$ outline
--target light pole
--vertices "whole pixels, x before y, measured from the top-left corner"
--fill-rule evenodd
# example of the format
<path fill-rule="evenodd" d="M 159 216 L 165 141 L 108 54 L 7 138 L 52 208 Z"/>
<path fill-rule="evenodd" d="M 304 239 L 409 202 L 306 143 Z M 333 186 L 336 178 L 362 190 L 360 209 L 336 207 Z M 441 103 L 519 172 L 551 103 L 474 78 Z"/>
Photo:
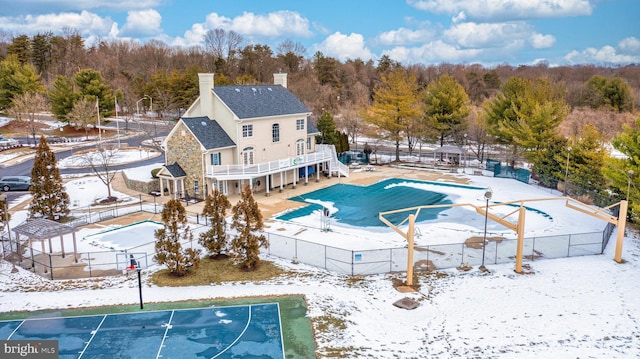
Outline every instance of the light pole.
<path fill-rule="evenodd" d="M 488 209 L 489 201 L 492 197 L 492 192 L 491 188 L 487 188 L 484 194 L 485 202 L 486 200 L 485 213 L 484 232 L 482 248 L 483 249 L 482 256 L 482 263 L 479 269 L 484 272 L 488 271 L 485 266 L 485 257 L 487 237 L 487 231 L 488 213 Z"/>
<path fill-rule="evenodd" d="M 139 103 L 145 99 L 145 97 L 142 98 L 137 101 L 136 102 L 136 112 L 138 116 L 140 116 Z"/>
<path fill-rule="evenodd" d="M 567 158 L 565 172 L 565 176 L 563 190 L 563 195 L 565 196 L 567 195 L 568 179 L 568 175 L 569 159 L 571 148 L 571 146 L 570 145 L 567 149 Z"/>

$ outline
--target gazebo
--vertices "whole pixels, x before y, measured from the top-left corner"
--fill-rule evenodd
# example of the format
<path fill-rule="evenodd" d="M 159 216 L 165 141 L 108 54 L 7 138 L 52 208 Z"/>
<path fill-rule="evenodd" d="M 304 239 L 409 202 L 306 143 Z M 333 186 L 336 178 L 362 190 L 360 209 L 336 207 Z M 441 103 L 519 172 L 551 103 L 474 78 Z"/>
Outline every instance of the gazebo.
<path fill-rule="evenodd" d="M 62 255 L 62 259 L 65 257 L 64 240 L 63 236 L 71 233 L 73 237 L 74 255 L 74 259 L 77 264 L 78 261 L 77 256 L 76 233 L 76 228 L 43 218 L 31 219 L 24 223 L 19 225 L 11 230 L 16 234 L 16 251 L 21 262 L 22 258 L 20 247 L 20 236 L 22 235 L 28 238 L 32 262 L 32 268 L 35 267 L 35 261 L 33 253 L 33 240 L 37 240 L 41 242 L 42 250 L 42 254 L 45 255 L 45 245 L 44 240 L 48 240 L 49 244 L 49 253 L 53 253 L 52 244 L 52 238 L 59 236 Z"/>
<path fill-rule="evenodd" d="M 458 146 L 449 145 L 445 145 L 438 148 L 434 151 L 434 160 L 438 160 L 437 156 L 452 164 L 459 164 L 462 159 L 462 155 L 466 152 Z"/>

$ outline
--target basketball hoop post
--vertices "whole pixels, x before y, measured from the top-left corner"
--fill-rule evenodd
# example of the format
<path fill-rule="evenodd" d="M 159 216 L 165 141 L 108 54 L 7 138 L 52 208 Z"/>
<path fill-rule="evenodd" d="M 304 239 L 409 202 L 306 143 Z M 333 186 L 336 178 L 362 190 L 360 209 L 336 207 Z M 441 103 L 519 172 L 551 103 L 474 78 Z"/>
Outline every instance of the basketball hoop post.
<path fill-rule="evenodd" d="M 138 276 L 139 297 L 140 301 L 140 308 L 141 310 L 144 309 L 143 306 L 142 289 L 141 278 L 141 268 L 138 266 L 136 269 Z"/>

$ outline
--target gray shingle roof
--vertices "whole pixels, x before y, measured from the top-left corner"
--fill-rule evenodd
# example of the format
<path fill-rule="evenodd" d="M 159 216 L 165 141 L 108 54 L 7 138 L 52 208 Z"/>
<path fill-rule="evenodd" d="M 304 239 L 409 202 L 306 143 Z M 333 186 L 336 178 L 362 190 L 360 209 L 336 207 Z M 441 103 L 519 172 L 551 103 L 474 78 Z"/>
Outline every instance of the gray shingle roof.
<path fill-rule="evenodd" d="M 234 85 L 232 86 L 216 86 L 213 90 L 220 98 L 240 119 L 244 119 L 282 115 L 299 114 L 305 114 L 310 112 L 307 107 L 285 88 L 279 85 Z"/>
<path fill-rule="evenodd" d="M 182 168 L 176 161 L 174 164 L 170 165 L 163 165 L 172 176 L 174 178 L 178 178 L 187 176 L 186 175 L 186 173 Z"/>
<path fill-rule="evenodd" d="M 216 121 L 204 116 L 205 117 L 182 118 L 182 120 L 187 127 L 191 130 L 201 144 L 208 150 L 235 146 L 233 141 Z"/>
<path fill-rule="evenodd" d="M 310 119 L 307 119 L 307 133 L 308 135 L 315 134 L 319 134 L 321 133 L 317 128 L 312 122 Z"/>

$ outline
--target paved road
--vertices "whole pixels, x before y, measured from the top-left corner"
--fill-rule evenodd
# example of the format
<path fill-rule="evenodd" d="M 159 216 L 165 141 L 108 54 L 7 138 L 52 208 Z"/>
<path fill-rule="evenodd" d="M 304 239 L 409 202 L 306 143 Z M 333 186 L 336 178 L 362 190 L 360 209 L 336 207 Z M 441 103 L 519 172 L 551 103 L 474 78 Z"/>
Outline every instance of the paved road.
<path fill-rule="evenodd" d="M 130 124 L 130 128 L 134 128 L 140 132 L 135 135 L 121 141 L 126 143 L 130 146 L 135 147 L 142 145 L 143 141 L 148 140 L 152 137 L 166 136 L 170 130 L 170 126 L 160 124 L 140 122 L 142 123 Z M 34 159 L 28 159 L 23 162 L 4 167 L 0 169 L 0 177 L 7 176 L 15 176 L 20 175 L 29 176 L 34 163 Z M 114 170 L 121 170 L 129 168 L 140 167 L 164 161 L 163 155 L 159 157 L 155 157 L 131 163 L 113 166 L 110 168 Z M 74 151 L 77 152 L 79 148 L 88 147 L 86 143 L 79 143 L 77 148 L 56 152 L 56 159 L 59 160 L 73 155 Z M 88 168 L 66 168 L 59 171 L 64 175 L 71 174 L 80 174 L 93 172 Z M 21 196 L 28 194 L 28 191 L 3 192 L 7 197 L 9 201 L 14 200 Z M 115 128 L 116 124 L 113 122 L 106 126 Z M 21 138 L 23 143 L 27 143 L 25 138 Z"/>

